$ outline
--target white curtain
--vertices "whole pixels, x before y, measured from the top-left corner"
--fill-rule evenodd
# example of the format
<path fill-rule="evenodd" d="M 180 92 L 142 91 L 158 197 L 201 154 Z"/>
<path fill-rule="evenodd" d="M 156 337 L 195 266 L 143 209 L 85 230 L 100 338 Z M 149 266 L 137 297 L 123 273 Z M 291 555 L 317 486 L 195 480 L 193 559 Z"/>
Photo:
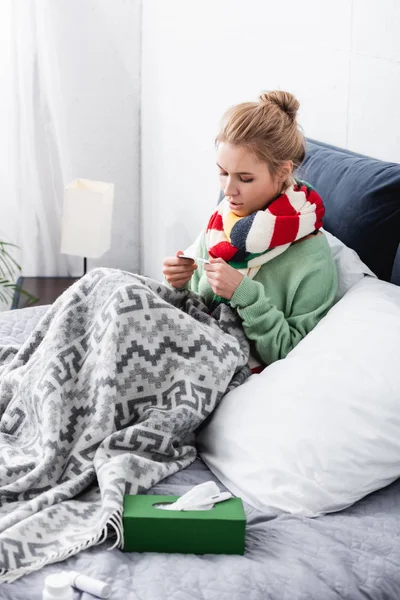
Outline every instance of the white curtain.
<path fill-rule="evenodd" d="M 0 5 L 1 75 L 1 88 L 5 92 L 0 102 L 0 174 L 3 193 L 0 200 L 1 214 L 1 230 L 3 237 L 19 246 L 21 251 L 17 254 L 25 276 L 40 275 L 67 275 L 81 268 L 82 259 L 60 254 L 60 232 L 64 182 L 69 179 L 68 158 L 62 151 L 63 108 L 61 95 L 58 88 L 58 71 L 55 63 L 56 55 L 52 46 L 52 29 L 46 19 L 45 2 L 38 0 L 1 0 Z"/>
<path fill-rule="evenodd" d="M 111 249 L 99 259 L 89 261 L 88 269 L 98 265 L 120 268 L 137 272 L 139 267 L 140 196 L 139 191 L 140 137 L 140 0 L 125 0 L 121 3 L 109 0 L 0 0 L 0 237 L 19 245 L 21 249 L 18 257 L 22 265 L 24 276 L 78 276 L 82 274 L 83 258 L 60 254 L 61 222 L 64 186 L 78 177 L 113 182 L 115 186 L 112 242 Z"/>

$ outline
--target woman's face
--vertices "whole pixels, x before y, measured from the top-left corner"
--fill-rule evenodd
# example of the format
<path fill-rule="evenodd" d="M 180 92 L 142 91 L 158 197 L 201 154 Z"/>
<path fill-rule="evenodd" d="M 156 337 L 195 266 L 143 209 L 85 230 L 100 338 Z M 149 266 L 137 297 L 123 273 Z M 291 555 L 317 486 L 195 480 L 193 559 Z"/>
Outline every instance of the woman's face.
<path fill-rule="evenodd" d="M 221 187 L 233 213 L 239 217 L 247 216 L 258 210 L 262 210 L 280 193 L 283 182 L 281 178 L 272 176 L 266 163 L 260 162 L 252 152 L 244 147 L 222 142 L 217 147 L 217 164 L 220 170 L 220 177 Z"/>

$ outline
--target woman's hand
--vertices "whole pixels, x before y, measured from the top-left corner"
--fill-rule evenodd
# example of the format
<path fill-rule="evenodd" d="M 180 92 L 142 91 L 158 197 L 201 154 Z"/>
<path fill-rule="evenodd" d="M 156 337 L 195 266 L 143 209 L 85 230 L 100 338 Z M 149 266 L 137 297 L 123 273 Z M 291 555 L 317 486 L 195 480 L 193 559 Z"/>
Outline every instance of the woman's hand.
<path fill-rule="evenodd" d="M 209 264 L 205 263 L 204 267 L 209 283 L 214 293 L 215 294 L 229 300 L 231 299 L 233 294 L 241 282 L 244 276 L 236 269 L 227 264 L 222 258 L 211 258 Z"/>
<path fill-rule="evenodd" d="M 176 254 L 176 257 L 166 257 L 163 262 L 163 267 L 162 271 L 165 277 L 171 286 L 177 289 L 184 287 L 188 283 L 197 267 L 194 260 L 186 258 L 184 259 L 177 257 L 184 254 L 180 249 Z"/>

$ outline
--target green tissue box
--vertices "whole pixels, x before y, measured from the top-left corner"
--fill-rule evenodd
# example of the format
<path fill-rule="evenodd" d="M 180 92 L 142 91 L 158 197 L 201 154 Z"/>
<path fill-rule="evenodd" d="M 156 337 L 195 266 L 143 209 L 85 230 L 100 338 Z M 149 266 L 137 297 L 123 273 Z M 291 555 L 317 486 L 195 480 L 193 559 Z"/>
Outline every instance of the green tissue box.
<path fill-rule="evenodd" d="M 125 495 L 123 511 L 124 546 L 123 550 L 127 552 L 191 553 L 196 554 L 244 554 L 245 546 L 246 517 L 241 499 L 234 498 L 215 504 L 212 509 L 204 511 L 169 511 L 153 507 L 156 503 L 175 502 L 180 496 L 142 495 Z"/>

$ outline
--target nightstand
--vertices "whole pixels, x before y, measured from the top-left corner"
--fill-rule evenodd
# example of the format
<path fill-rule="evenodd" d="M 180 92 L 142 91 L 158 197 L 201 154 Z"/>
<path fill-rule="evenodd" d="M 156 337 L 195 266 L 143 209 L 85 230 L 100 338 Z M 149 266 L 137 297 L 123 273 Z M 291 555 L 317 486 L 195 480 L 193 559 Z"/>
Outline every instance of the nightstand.
<path fill-rule="evenodd" d="M 16 292 L 11 308 L 23 308 L 27 306 L 35 306 L 51 304 L 68 288 L 80 278 L 66 277 L 20 277 L 17 283 L 22 285 L 23 289 L 37 297 L 38 301 L 31 305 L 28 298 L 23 294 Z"/>

